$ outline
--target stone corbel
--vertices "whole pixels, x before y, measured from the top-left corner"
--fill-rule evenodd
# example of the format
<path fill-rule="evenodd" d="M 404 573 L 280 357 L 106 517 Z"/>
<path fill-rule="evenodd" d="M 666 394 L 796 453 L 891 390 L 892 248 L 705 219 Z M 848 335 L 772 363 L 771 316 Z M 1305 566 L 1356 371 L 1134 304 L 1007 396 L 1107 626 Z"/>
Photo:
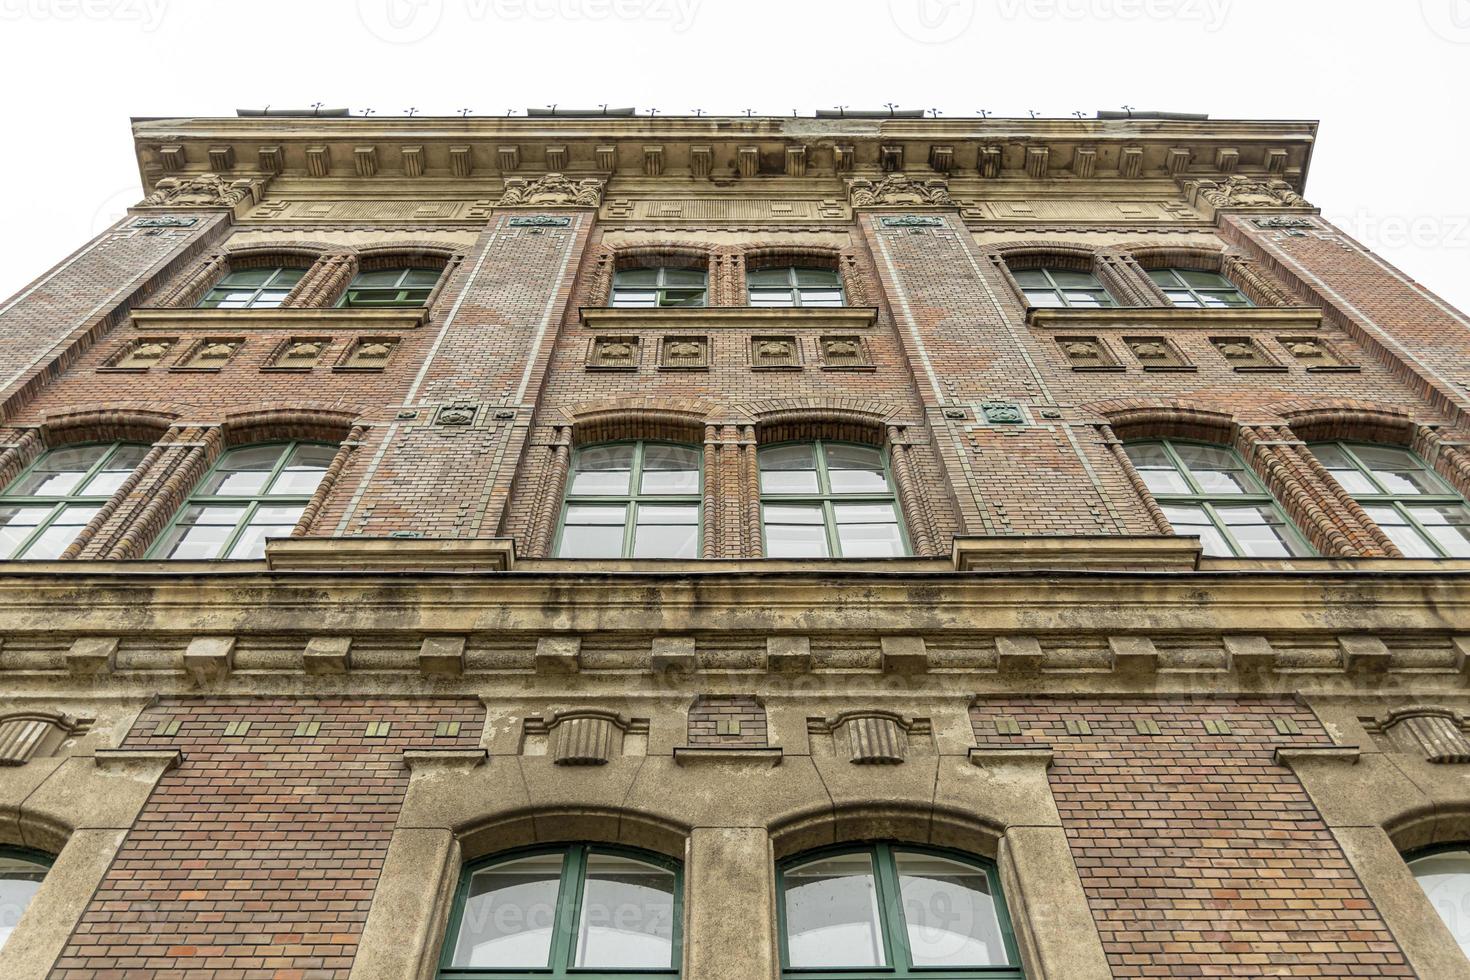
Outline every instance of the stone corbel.
<path fill-rule="evenodd" d="M 809 718 L 807 725 L 808 734 L 830 736 L 837 755 L 846 755 L 853 765 L 895 765 L 903 763 L 910 753 L 911 737 L 928 737 L 933 733 L 929 719 L 907 719 L 893 712 L 872 709 L 844 712 L 832 718 Z"/>
<path fill-rule="evenodd" d="M 267 176 L 246 177 L 231 179 L 207 172 L 200 174 L 164 177 L 155 184 L 152 190 L 133 210 L 224 209 L 238 217 L 261 201 L 269 180 Z"/>
<path fill-rule="evenodd" d="M 550 755 L 553 763 L 559 766 L 601 766 L 622 755 L 644 755 L 649 725 L 646 719 L 626 719 L 614 712 L 597 709 L 579 709 L 557 713 L 550 718 L 530 717 L 523 722 L 522 755 Z"/>
<path fill-rule="evenodd" d="M 0 714 L 0 766 L 22 766 L 34 758 L 53 755 L 67 740 L 85 732 L 92 720 L 75 717 L 64 713 L 28 710 Z"/>
<path fill-rule="evenodd" d="M 847 183 L 849 202 L 852 207 L 899 207 L 906 208 L 930 206 L 947 207 L 954 206 L 949 194 L 947 179 L 940 177 L 923 177 L 899 172 L 889 174 L 877 180 L 866 178 L 848 178 Z"/>

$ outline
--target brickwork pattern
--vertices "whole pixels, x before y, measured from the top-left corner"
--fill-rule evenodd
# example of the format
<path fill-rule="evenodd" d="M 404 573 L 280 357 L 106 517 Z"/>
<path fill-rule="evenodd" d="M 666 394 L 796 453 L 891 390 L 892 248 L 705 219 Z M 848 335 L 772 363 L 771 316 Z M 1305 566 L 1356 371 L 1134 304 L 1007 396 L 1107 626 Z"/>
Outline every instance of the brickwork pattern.
<path fill-rule="evenodd" d="M 699 696 L 690 707 L 688 718 L 688 745 L 695 746 L 736 747 L 765 747 L 769 744 L 766 712 L 764 706 L 756 697 L 749 695 L 728 696 Z"/>
<path fill-rule="evenodd" d="M 484 716 L 478 701 L 469 698 L 380 700 L 281 698 L 277 699 L 165 699 L 143 711 L 123 744 L 130 748 L 178 748 L 185 761 L 162 777 L 53 969 L 52 980 L 189 976 L 228 980 L 347 977 L 409 778 L 400 756 L 405 749 L 472 748 L 478 744 Z M 456 735 L 436 736 L 440 723 L 459 723 Z M 372 724 L 387 724 L 386 734 L 369 735 Z"/>
<path fill-rule="evenodd" d="M 1331 740 L 1311 711 L 1287 698 L 1202 698 L 1191 700 L 985 698 L 970 709 L 976 740 L 981 746 L 1051 745 L 1056 753 L 1049 780 L 1114 976 L 1131 978 L 1192 976 L 1411 977 L 1413 972 L 1294 774 L 1272 758 L 1277 746 L 1328 744 Z M 1000 734 L 997 717 L 1014 723 L 1020 734 Z M 1088 734 L 1075 734 L 1078 721 L 1086 721 Z"/>

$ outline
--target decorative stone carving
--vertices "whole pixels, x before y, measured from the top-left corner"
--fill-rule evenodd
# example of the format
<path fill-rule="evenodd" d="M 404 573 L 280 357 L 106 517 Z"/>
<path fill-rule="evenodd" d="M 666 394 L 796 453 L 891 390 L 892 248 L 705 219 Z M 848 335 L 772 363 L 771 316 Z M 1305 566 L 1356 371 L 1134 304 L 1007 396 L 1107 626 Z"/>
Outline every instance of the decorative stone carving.
<path fill-rule="evenodd" d="M 942 178 L 926 178 L 914 177 L 901 173 L 893 173 L 876 181 L 866 178 L 852 178 L 847 181 L 849 200 L 852 207 L 929 205 L 936 206 L 949 206 L 953 204 L 949 195 L 947 181 Z"/>
<path fill-rule="evenodd" d="M 594 338 L 590 346 L 586 366 L 590 370 L 636 370 L 640 362 L 641 346 L 640 339 L 635 336 L 600 336 Z"/>
<path fill-rule="evenodd" d="M 339 369 L 376 371 L 384 369 L 400 341 L 398 337 L 376 336 L 366 336 L 358 339 L 352 344 L 337 365 Z"/>
<path fill-rule="evenodd" d="M 842 335 L 838 336 L 823 336 L 818 340 L 824 369 L 871 367 L 872 361 L 865 339 L 859 335 Z"/>
<path fill-rule="evenodd" d="M 1119 173 L 1122 178 L 1138 178 L 1142 174 L 1143 152 L 1142 147 L 1125 147 L 1120 151 L 1119 160 Z"/>
<path fill-rule="evenodd" d="M 569 227 L 571 222 L 570 216 L 538 215 L 524 216 L 512 217 L 509 221 L 510 227 Z"/>
<path fill-rule="evenodd" d="M 1056 338 L 1056 342 L 1074 370 L 1101 370 L 1116 369 L 1117 363 L 1108 345 L 1096 336 L 1061 336 Z"/>
<path fill-rule="evenodd" d="M 159 362 L 177 343 L 177 338 L 143 337 L 129 342 L 108 361 L 104 364 L 104 369 L 138 371 L 147 370 Z"/>
<path fill-rule="evenodd" d="M 1234 174 L 1221 181 L 1200 179 L 1184 181 L 1184 189 L 1190 204 L 1203 202 L 1215 208 L 1254 208 L 1307 207 L 1311 206 L 1284 180 L 1263 178 L 1249 175 Z"/>
<path fill-rule="evenodd" d="M 471 403 L 457 403 L 449 405 L 441 406 L 436 413 L 434 423 L 443 426 L 467 426 L 472 424 L 478 411 L 478 405 Z"/>
<path fill-rule="evenodd" d="M 1072 172 L 1079 178 L 1090 178 L 1094 176 L 1096 171 L 1097 151 L 1094 147 L 1079 147 L 1074 151 L 1072 163 Z"/>
<path fill-rule="evenodd" d="M 378 157 L 376 145 L 354 147 L 354 165 L 357 175 L 363 177 L 370 177 L 376 175 L 378 168 Z"/>
<path fill-rule="evenodd" d="M 843 713 L 831 719 L 815 718 L 808 719 L 808 734 L 831 734 L 834 752 L 847 755 L 853 765 L 896 765 L 904 762 L 910 750 L 910 734 L 927 736 L 933 731 L 928 719 L 907 720 L 898 714 L 881 710 L 861 710 Z"/>
<path fill-rule="evenodd" d="M 1270 216 L 1255 218 L 1252 222 L 1257 228 L 1277 230 L 1293 230 L 1310 229 L 1314 227 L 1313 223 L 1308 219 L 1299 217 L 1274 215 Z"/>
<path fill-rule="evenodd" d="M 954 157 L 954 150 L 952 145 L 933 145 L 930 147 L 929 160 L 931 168 L 940 173 L 948 173 L 953 169 Z"/>
<path fill-rule="evenodd" d="M 1177 369 L 1186 367 L 1187 363 L 1175 347 L 1163 338 L 1164 337 L 1125 337 L 1124 342 L 1145 370 L 1156 370 Z"/>
<path fill-rule="evenodd" d="M 1463 730 L 1463 719 L 1453 710 L 1435 706 L 1416 705 L 1392 711 L 1377 722 L 1377 726 L 1400 751 L 1423 755 L 1429 762 L 1437 764 L 1457 764 L 1470 763 L 1470 742 Z"/>
<path fill-rule="evenodd" d="M 794 336 L 759 336 L 751 338 L 751 363 L 754 368 L 796 369 L 800 367 L 800 355 L 798 343 Z"/>
<path fill-rule="evenodd" d="M 660 355 L 659 368 L 670 370 L 699 370 L 708 368 L 709 364 L 708 350 L 708 338 L 701 336 L 670 336 L 662 339 L 660 346 Z"/>
<path fill-rule="evenodd" d="M 885 144 L 880 146 L 879 157 L 880 166 L 883 171 L 891 173 L 904 171 L 904 147 L 900 144 Z"/>
<path fill-rule="evenodd" d="M 177 365 L 177 369 L 212 371 L 218 370 L 228 363 L 244 342 L 243 338 L 206 338 L 195 345 Z"/>
<path fill-rule="evenodd" d="M 923 215 L 907 214 L 899 216 L 884 216 L 880 218 L 880 226 L 885 227 L 898 227 L 902 228 L 923 227 L 945 227 L 945 222 L 942 217 L 935 215 Z"/>
<path fill-rule="evenodd" d="M 544 152 L 548 170 L 554 172 L 561 172 L 566 168 L 569 162 L 569 151 L 565 144 L 559 145 L 547 145 Z"/>
<path fill-rule="evenodd" d="M 33 758 L 53 755 L 67 739 L 84 731 L 91 721 L 66 714 L 41 711 L 18 711 L 0 715 L 0 766 L 21 766 Z"/>
<path fill-rule="evenodd" d="M 315 177 L 324 177 L 329 175 L 331 166 L 330 157 L 330 147 L 326 145 L 306 146 L 305 153 L 306 164 L 308 175 Z"/>
<path fill-rule="evenodd" d="M 646 750 L 648 724 L 645 719 L 625 719 L 613 712 L 596 709 L 579 709 L 556 714 L 548 720 L 539 717 L 527 718 L 524 723 L 522 752 L 526 755 L 551 755 L 553 763 L 560 766 L 598 766 L 606 764 L 619 755 L 642 755 Z"/>
<path fill-rule="evenodd" d="M 981 146 L 978 151 L 978 169 L 982 177 L 989 178 L 995 178 L 999 176 L 1002 168 L 1003 158 L 1003 148 L 998 145 Z"/>
<path fill-rule="evenodd" d="M 510 178 L 506 180 L 504 192 L 497 205 L 502 207 L 571 205 L 597 207 L 601 205 L 604 185 L 602 180 L 587 178 L 575 182 L 559 173 L 549 173 L 532 181 L 522 178 Z"/>
<path fill-rule="evenodd" d="M 713 164 L 713 151 L 711 145 L 696 145 L 690 147 L 690 166 L 692 177 L 709 177 L 712 172 Z"/>
<path fill-rule="evenodd" d="M 158 181 L 153 190 L 142 203 L 146 206 L 189 207 L 233 207 L 247 201 L 255 204 L 258 199 L 258 183 L 249 179 L 228 180 L 213 172 L 183 177 L 167 177 Z"/>
<path fill-rule="evenodd" d="M 280 344 L 264 366 L 266 369 L 283 370 L 308 370 L 316 364 L 329 343 L 329 339 L 324 337 L 292 337 Z"/>
<path fill-rule="evenodd" d="M 1254 339 L 1247 337 L 1210 337 L 1210 341 L 1235 370 L 1286 370 L 1271 359 Z"/>
<path fill-rule="evenodd" d="M 1350 367 L 1327 342 L 1315 337 L 1297 336 L 1277 337 L 1278 342 L 1298 361 L 1304 364 L 1309 371 L 1328 371 L 1345 369 Z"/>
<path fill-rule="evenodd" d="M 449 151 L 449 157 L 451 174 L 456 177 L 462 178 L 470 176 L 473 170 L 473 159 L 471 146 L 450 146 Z"/>
<path fill-rule="evenodd" d="M 401 160 L 404 173 L 406 177 L 420 177 L 424 174 L 425 162 L 425 153 L 422 145 L 413 145 L 401 147 Z"/>
<path fill-rule="evenodd" d="M 989 423 L 1007 425 L 1024 423 L 1024 416 L 1018 404 L 1010 403 L 1000 403 L 988 402 L 981 405 L 985 420 Z"/>

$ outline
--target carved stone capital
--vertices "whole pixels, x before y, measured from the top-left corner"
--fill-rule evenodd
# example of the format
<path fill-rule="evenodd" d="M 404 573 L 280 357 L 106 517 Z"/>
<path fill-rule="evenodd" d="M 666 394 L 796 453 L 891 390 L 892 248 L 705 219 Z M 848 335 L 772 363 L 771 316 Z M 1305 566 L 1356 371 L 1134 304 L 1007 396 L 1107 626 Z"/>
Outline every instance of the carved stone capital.
<path fill-rule="evenodd" d="M 1220 210 L 1235 209 L 1311 208 L 1310 204 L 1296 192 L 1287 181 L 1277 178 L 1267 178 L 1251 175 L 1235 174 L 1219 179 L 1193 178 L 1181 179 L 1179 183 L 1188 203 L 1212 215 Z"/>
<path fill-rule="evenodd" d="M 259 202 L 266 181 L 260 178 L 243 178 L 230 180 L 212 172 L 194 175 L 166 177 L 159 180 L 150 194 L 141 202 L 141 206 L 177 208 L 192 207 L 219 207 L 234 208 L 242 204 L 253 205 Z"/>

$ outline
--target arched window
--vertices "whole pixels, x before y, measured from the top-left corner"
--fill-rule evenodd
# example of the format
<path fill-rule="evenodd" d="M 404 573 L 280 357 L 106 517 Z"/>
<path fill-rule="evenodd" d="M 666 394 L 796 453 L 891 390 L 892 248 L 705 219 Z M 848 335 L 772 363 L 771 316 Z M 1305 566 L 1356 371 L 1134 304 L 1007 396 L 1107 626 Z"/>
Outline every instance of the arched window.
<path fill-rule="evenodd" d="M 421 268 L 391 268 L 359 272 L 336 305 L 343 308 L 412 308 L 425 306 L 441 274 L 439 269 Z"/>
<path fill-rule="evenodd" d="M 252 559 L 263 557 L 267 537 L 289 537 L 339 448 L 331 445 L 291 442 L 253 445 L 226 450 L 204 477 L 151 551 L 150 557 L 181 560 Z"/>
<path fill-rule="evenodd" d="M 760 488 L 766 557 L 775 558 L 878 558 L 908 555 L 908 548 L 885 455 L 873 446 L 818 441 L 780 444 L 760 448 L 758 455 Z"/>
<path fill-rule="evenodd" d="M 680 960 L 681 879 L 679 866 L 671 860 L 644 852 L 596 845 L 576 844 L 499 856 L 465 866 L 452 910 L 439 976 L 444 979 L 489 976 L 518 980 L 542 977 L 677 976 Z"/>
<path fill-rule="evenodd" d="M 846 303 L 839 273 L 831 269 L 783 266 L 747 270 L 749 305 L 753 307 L 841 307 Z"/>
<path fill-rule="evenodd" d="M 1205 556 L 1268 558 L 1310 555 L 1312 550 L 1276 504 L 1270 494 L 1232 449 L 1219 446 L 1181 442 L 1162 441 L 1133 443 L 1123 448 L 1178 535 L 1200 536 Z"/>
<path fill-rule="evenodd" d="M 555 556 L 562 558 L 697 558 L 700 554 L 701 528 L 701 454 L 695 447 L 653 442 L 627 442 L 580 447 L 574 453 Z"/>
<path fill-rule="evenodd" d="M 893 843 L 878 843 L 828 850 L 794 858 L 778 868 L 779 915 L 783 976 L 790 978 L 874 978 L 878 977 L 1021 978 L 1023 974 L 994 863 L 972 856 Z"/>
<path fill-rule="evenodd" d="M 206 293 L 198 305 L 203 308 L 235 309 L 280 307 L 285 298 L 306 273 L 305 267 L 261 267 L 238 270 L 227 274 Z"/>
<path fill-rule="evenodd" d="M 0 494 L 0 558 L 13 559 L 50 560 L 58 558 L 142 461 L 150 448 L 146 445 L 119 443 L 68 446 L 50 450 L 30 466 Z"/>
<path fill-rule="evenodd" d="M 1470 956 L 1470 848 L 1464 843 L 1423 852 L 1407 861 L 1409 867 L 1463 952 Z"/>
<path fill-rule="evenodd" d="M 1406 556 L 1413 558 L 1470 558 L 1470 511 L 1464 499 L 1415 454 L 1399 447 L 1338 442 L 1311 445 L 1312 453 Z"/>
<path fill-rule="evenodd" d="M 1093 273 L 1050 267 L 1039 267 L 1013 271 L 1012 275 L 1021 287 L 1029 307 L 1111 308 L 1117 306 L 1115 300 Z"/>
<path fill-rule="evenodd" d="M 0 950 L 5 945 L 31 900 L 40 887 L 52 863 L 50 856 L 41 853 L 18 848 L 0 847 Z"/>
<path fill-rule="evenodd" d="M 645 308 L 668 307 L 703 307 L 707 305 L 706 290 L 707 272 L 701 269 L 662 267 L 620 269 L 615 273 L 611 301 L 613 307 Z"/>
<path fill-rule="evenodd" d="M 1249 307 L 1255 304 L 1229 280 L 1218 273 L 1173 267 L 1150 270 L 1148 275 L 1162 290 L 1174 307 L 1196 308 Z"/>

